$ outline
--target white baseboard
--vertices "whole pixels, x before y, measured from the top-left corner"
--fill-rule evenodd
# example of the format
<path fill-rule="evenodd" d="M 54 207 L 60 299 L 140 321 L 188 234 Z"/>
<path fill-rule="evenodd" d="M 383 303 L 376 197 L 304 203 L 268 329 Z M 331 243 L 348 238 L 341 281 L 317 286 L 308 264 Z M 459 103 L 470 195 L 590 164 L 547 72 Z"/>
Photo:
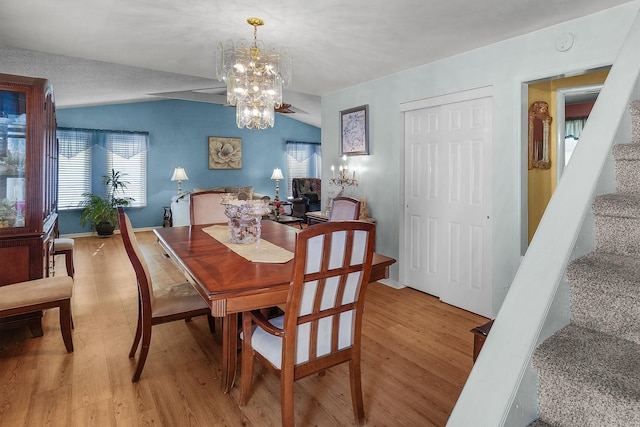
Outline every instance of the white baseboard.
<path fill-rule="evenodd" d="M 395 289 L 401 289 L 406 287 L 406 286 L 401 284 L 398 282 L 394 280 L 388 279 L 383 279 L 376 281 L 378 282 Z"/>
<path fill-rule="evenodd" d="M 79 237 L 87 237 L 96 236 L 98 235 L 94 232 L 84 232 L 80 233 L 61 234 L 60 237 L 70 238 Z M 150 227 L 134 228 L 134 232 L 152 231 L 153 230 L 158 228 L 162 228 L 162 226 L 157 226 L 159 227 Z M 116 229 L 115 231 L 114 229 L 114 235 L 116 234 L 120 234 L 120 230 Z M 109 236 L 104 236 L 107 237 Z"/>

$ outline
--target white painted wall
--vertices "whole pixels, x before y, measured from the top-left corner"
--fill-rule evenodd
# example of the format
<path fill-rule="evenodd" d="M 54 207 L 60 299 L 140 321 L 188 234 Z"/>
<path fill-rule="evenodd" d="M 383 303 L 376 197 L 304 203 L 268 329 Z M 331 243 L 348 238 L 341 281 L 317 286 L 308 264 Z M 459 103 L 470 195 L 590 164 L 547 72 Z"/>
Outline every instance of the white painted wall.
<path fill-rule="evenodd" d="M 493 86 L 494 120 L 493 162 L 494 262 L 494 312 L 498 311 L 520 263 L 522 234 L 526 229 L 526 215 L 521 208 L 526 197 L 526 168 L 522 149 L 526 135 L 526 90 L 523 98 L 522 82 L 531 81 L 610 65 L 614 60 L 640 7 L 639 0 L 624 5 L 439 61 L 327 95 L 322 98 L 322 114 L 323 178 L 327 184 L 331 174 L 330 166 L 339 164 L 339 111 L 364 104 L 369 104 L 370 124 L 370 155 L 350 157 L 349 165 L 358 169 L 360 186 L 346 190 L 344 194 L 358 197 L 367 196 L 371 214 L 378 222 L 376 251 L 400 260 L 400 239 L 402 227 L 402 177 L 404 173 L 402 162 L 403 123 L 400 103 L 486 86 Z M 567 32 L 575 36 L 575 45 L 567 53 L 555 50 L 555 40 Z M 401 282 L 399 263 L 391 268 L 391 279 Z M 336 188 L 324 185 L 325 195 Z M 375 55 L 375 45 L 370 48 Z"/>

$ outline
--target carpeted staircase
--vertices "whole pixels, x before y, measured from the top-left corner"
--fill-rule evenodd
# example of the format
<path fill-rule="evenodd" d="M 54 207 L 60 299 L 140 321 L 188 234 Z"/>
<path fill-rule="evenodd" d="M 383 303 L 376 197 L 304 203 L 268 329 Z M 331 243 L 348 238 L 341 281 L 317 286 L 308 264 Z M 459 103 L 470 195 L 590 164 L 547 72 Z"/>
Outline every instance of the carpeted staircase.
<path fill-rule="evenodd" d="M 640 426 L 640 101 L 633 101 L 630 105 L 632 125 L 632 144 L 615 145 L 613 152 L 616 163 L 616 193 L 596 197 L 593 204 L 596 229 L 596 250 L 571 262 L 566 269 L 571 291 L 572 319 L 570 324 L 542 343 L 534 354 L 533 365 L 539 376 L 539 418 L 531 427 L 598 426 Z"/>

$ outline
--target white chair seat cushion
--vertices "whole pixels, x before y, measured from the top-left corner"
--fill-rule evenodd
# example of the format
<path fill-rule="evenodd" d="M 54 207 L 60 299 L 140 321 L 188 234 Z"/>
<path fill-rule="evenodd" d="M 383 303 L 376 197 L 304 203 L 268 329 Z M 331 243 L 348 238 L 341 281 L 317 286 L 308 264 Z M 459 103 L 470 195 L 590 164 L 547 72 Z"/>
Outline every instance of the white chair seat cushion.
<path fill-rule="evenodd" d="M 73 280 L 68 276 L 57 276 L 0 286 L 0 310 L 4 310 L 17 308 L 71 298 L 73 291 Z"/>
<path fill-rule="evenodd" d="M 277 369 L 281 369 L 282 347 L 282 338 L 270 334 L 258 326 L 253 333 L 251 343 L 254 350 L 262 355 L 274 365 Z M 309 323 L 298 326 L 297 339 L 298 344 L 297 346 L 296 365 L 307 362 L 309 358 L 310 326 Z M 322 319 L 319 323 L 318 333 L 317 358 L 330 353 L 331 337 L 331 317 Z M 351 322 L 352 312 L 346 312 L 341 315 L 340 320 L 339 349 L 344 349 L 352 345 Z M 268 320 L 275 326 L 282 329 L 284 324 L 284 315 Z"/>
<path fill-rule="evenodd" d="M 152 311 L 154 317 L 172 315 L 178 313 L 209 308 L 207 304 L 201 296 L 200 296 L 190 283 L 182 283 L 169 286 L 154 288 L 153 292 Z"/>
<path fill-rule="evenodd" d="M 54 240 L 54 251 L 73 250 L 74 246 L 74 240 L 70 238 L 57 238 L 55 239 Z"/>

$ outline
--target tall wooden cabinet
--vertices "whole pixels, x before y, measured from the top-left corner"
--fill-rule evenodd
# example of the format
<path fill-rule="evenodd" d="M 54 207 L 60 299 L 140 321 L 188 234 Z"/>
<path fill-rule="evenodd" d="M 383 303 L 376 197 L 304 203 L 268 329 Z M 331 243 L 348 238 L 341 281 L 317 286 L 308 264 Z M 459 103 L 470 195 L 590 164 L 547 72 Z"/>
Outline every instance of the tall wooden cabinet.
<path fill-rule="evenodd" d="M 12 283 L 40 278 L 47 275 L 50 262 L 52 240 L 57 230 L 57 190 L 58 156 L 54 94 L 50 82 L 45 79 L 0 74 L 0 286 Z"/>

